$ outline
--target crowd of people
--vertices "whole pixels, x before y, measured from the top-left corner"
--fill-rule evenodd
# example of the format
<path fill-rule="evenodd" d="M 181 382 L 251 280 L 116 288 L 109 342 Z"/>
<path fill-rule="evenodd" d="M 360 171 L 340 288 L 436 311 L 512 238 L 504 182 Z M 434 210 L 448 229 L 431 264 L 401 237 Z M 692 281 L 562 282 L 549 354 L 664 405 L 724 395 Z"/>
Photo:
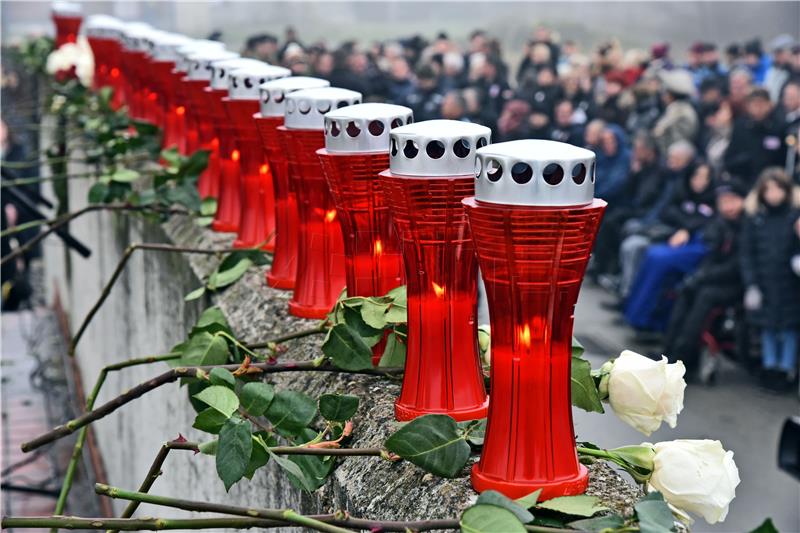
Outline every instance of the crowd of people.
<path fill-rule="evenodd" d="M 762 384 L 782 390 L 796 381 L 800 325 L 800 198 L 798 194 L 798 131 L 800 127 L 800 44 L 790 35 L 779 35 L 765 46 L 757 39 L 720 49 L 714 42 L 696 42 L 685 51 L 686 61 L 676 59 L 669 43 L 655 43 L 649 50 L 625 49 L 613 40 L 584 53 L 575 41 L 563 40 L 546 27 L 536 28 L 518 66 L 505 63 L 499 41 L 480 29 L 471 33 L 465 50 L 442 32 L 430 41 L 421 36 L 369 45 L 352 40 L 331 49 L 323 43 L 305 44 L 291 27 L 282 41 L 272 35 L 257 35 L 247 40 L 245 55 L 287 66 L 297 75 L 313 75 L 364 94 L 365 101 L 383 101 L 411 107 L 417 121 L 440 118 L 477 122 L 492 128 L 494 142 L 533 138 L 555 140 L 589 148 L 597 154 L 596 195 L 609 203 L 597 240 L 589 276 L 616 296 L 609 304 L 643 341 L 657 337 L 670 360 L 683 359 L 690 377 L 698 372 L 703 339 L 713 313 L 732 309 L 740 319 L 737 327 L 753 334 L 762 361 Z M 751 343 L 739 342 L 738 351 L 752 351 Z"/>

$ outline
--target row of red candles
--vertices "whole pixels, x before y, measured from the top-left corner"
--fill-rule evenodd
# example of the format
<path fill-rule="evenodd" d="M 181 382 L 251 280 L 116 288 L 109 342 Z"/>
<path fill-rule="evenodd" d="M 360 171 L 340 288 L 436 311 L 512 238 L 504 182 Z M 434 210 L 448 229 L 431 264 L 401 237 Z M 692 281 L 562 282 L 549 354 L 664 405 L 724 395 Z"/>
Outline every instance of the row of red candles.
<path fill-rule="evenodd" d="M 324 131 L 283 128 L 283 117 L 261 117 L 257 100 L 232 100 L 206 83 L 187 79 L 169 62 L 153 62 L 145 53 L 124 49 L 117 40 L 90 38 L 96 64 L 95 85 L 114 87 L 114 105 L 127 105 L 131 116 L 156 123 L 164 128 L 164 143 L 186 154 L 202 148 L 210 151 L 209 164 L 198 183 L 201 195 L 219 199 L 213 230 L 238 232 L 236 247 L 262 246 L 275 254 L 266 283 L 275 288 L 295 290 L 289 312 L 305 318 L 324 318 L 346 284 L 350 295 L 379 296 L 406 282 L 408 294 L 408 351 L 402 392 L 396 404 L 396 417 L 403 421 L 428 413 L 448 414 L 461 421 L 480 418 L 490 413 L 482 459 L 473 467 L 472 478 L 476 490 L 494 489 L 516 498 L 541 487 L 541 499 L 584 492 L 588 481 L 587 469 L 577 462 L 571 416 L 569 354 L 572 330 L 572 312 L 592 242 L 604 207 L 596 202 L 587 208 L 558 211 L 504 210 L 474 202 L 474 176 L 454 176 L 414 181 L 391 175 L 388 153 L 332 154 L 324 149 Z M 512 247 L 525 248 L 531 235 L 498 237 L 497 229 L 521 224 L 539 231 L 537 239 L 565 249 L 571 258 L 543 273 L 539 267 L 520 265 L 516 280 L 504 258 Z M 492 319 L 491 405 L 484 389 L 475 336 L 477 264 L 483 269 Z M 444 221 L 421 231 L 414 223 L 415 218 L 437 219 Z M 374 358 L 376 364 L 384 346 L 377 345 Z"/>

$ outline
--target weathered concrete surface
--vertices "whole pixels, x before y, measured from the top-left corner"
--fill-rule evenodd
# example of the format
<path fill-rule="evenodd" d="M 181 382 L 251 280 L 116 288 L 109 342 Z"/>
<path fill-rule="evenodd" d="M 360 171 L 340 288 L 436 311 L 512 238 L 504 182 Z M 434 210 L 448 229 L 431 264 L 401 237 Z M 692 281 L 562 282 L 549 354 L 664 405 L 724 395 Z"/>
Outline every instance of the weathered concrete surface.
<path fill-rule="evenodd" d="M 436 518 L 456 517 L 477 496 L 470 488 L 466 468 L 458 479 L 446 480 L 429 475 L 407 462 L 389 463 L 373 457 L 342 460 L 328 483 L 312 496 L 295 491 L 284 474 L 271 465 L 259 471 L 252 481 L 242 480 L 227 495 L 215 472 L 213 458 L 173 451 L 151 492 L 185 498 L 270 507 L 294 507 L 303 512 L 324 512 L 343 507 L 356 516 L 391 519 Z M 132 357 L 166 352 L 183 338 L 209 300 L 186 303 L 182 297 L 201 283 L 219 261 L 213 256 L 137 251 L 81 342 L 77 354 L 85 388 L 91 387 L 102 367 Z M 89 215 L 75 222 L 70 229 L 95 251 L 89 260 L 65 253 L 59 241 L 48 239 L 46 248 L 47 281 L 51 298 L 58 294 L 67 309 L 73 330 L 77 328 L 111 274 L 127 245 L 133 242 L 171 242 L 187 246 L 220 247 L 230 244 L 231 235 L 220 235 L 198 227 L 189 219 L 176 217 L 162 226 L 124 215 L 103 213 Z M 160 444 L 181 434 L 194 441 L 209 438 L 191 428 L 194 415 L 184 390 L 169 384 L 133 402 L 94 424 L 110 484 L 135 489 L 145 474 Z M 315 397 L 324 392 L 347 392 L 363 399 L 354 421 L 353 447 L 379 446 L 394 429 L 392 404 L 400 385 L 381 378 L 326 373 L 287 373 L 270 378 L 276 387 L 300 389 Z M 314 322 L 287 316 L 286 303 L 291 294 L 266 287 L 263 268 L 253 268 L 242 279 L 215 297 L 240 340 L 256 341 L 312 326 Z M 638 491 L 606 467 L 592 466 L 589 493 L 599 495 L 610 508 L 627 509 L 634 500 Z M 98 404 L 167 369 L 164 363 L 130 368 L 110 375 L 98 399 Z M 284 359 L 311 359 L 319 354 L 320 336 L 290 342 Z M 71 211 L 83 206 L 89 185 L 73 179 L 71 186 Z M 178 516 L 186 513 L 143 506 L 138 515 Z M 118 512 L 125 502 L 114 502 Z"/>

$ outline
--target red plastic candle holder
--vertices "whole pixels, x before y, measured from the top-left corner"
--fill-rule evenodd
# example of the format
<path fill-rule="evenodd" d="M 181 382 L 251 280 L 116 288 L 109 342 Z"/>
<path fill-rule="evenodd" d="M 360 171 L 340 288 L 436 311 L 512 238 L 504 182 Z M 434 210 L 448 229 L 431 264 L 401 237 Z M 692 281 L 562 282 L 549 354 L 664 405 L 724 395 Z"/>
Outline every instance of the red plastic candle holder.
<path fill-rule="evenodd" d="M 578 462 L 573 431 L 571 397 L 571 352 L 574 308 L 595 237 L 606 203 L 594 197 L 594 154 L 587 150 L 557 142 L 525 140 L 491 145 L 480 150 L 475 197 L 464 200 L 487 293 L 491 324 L 491 396 L 486 433 L 480 462 L 472 468 L 472 484 L 477 491 L 496 490 L 513 499 L 541 489 L 540 500 L 583 493 L 588 485 L 588 470 Z"/>
<path fill-rule="evenodd" d="M 289 312 L 298 317 L 319 319 L 324 318 L 333 306 L 346 283 L 343 239 L 337 211 L 324 176 L 321 164 L 316 152 L 324 146 L 323 116 L 328 110 L 360 103 L 361 93 L 330 87 L 295 91 L 287 96 L 285 124 L 278 129 L 285 137 L 289 161 L 292 186 L 297 195 L 298 207 L 298 268 L 293 296 L 289 303 Z"/>
<path fill-rule="evenodd" d="M 279 134 L 278 129 L 284 122 L 286 94 L 303 89 L 328 86 L 329 82 L 318 78 L 304 77 L 290 77 L 266 82 L 260 86 L 260 112 L 253 117 L 271 173 L 274 194 L 275 228 L 275 244 L 271 267 L 266 276 L 267 284 L 275 289 L 294 289 L 297 266 L 297 243 L 299 234 L 297 201 L 296 194 L 290 185 L 288 151 L 283 133 Z"/>
<path fill-rule="evenodd" d="M 97 90 L 105 86 L 110 86 L 116 93 L 120 88 L 117 81 L 120 77 L 118 69 L 119 65 L 118 60 L 119 41 L 123 25 L 118 19 L 105 15 L 93 15 L 87 18 L 85 26 L 85 32 L 94 57 L 94 64 L 93 89 Z M 112 106 L 116 106 L 120 103 L 113 100 L 116 94 L 112 97 Z M 116 67 L 116 76 L 112 77 L 111 72 Z"/>
<path fill-rule="evenodd" d="M 401 245 L 407 286 L 408 308 L 408 331 L 406 363 L 401 393 L 395 404 L 395 417 L 402 421 L 428 414 L 446 414 L 458 420 L 476 419 L 486 416 L 488 399 L 485 390 L 477 342 L 477 263 L 461 200 L 474 192 L 474 164 L 477 144 L 489 142 L 490 130 L 486 127 L 456 121 L 436 120 L 398 127 L 391 131 L 390 170 L 381 173 L 381 183 Z"/>
<path fill-rule="evenodd" d="M 318 151 L 328 185 L 334 200 L 344 239 L 346 278 L 348 296 L 382 296 L 404 283 L 400 245 L 393 228 L 389 208 L 380 189 L 379 173 L 389 167 L 389 130 L 413 121 L 410 108 L 386 104 L 367 103 L 350 106 L 327 113 L 325 117 L 325 148 Z M 380 341 L 373 349 L 373 364 L 378 365 L 386 344 Z"/>
<path fill-rule="evenodd" d="M 56 30 L 55 45 L 57 49 L 66 43 L 76 43 L 83 17 L 80 4 L 69 2 L 57 2 L 53 4 L 51 14 Z"/>
<path fill-rule="evenodd" d="M 259 246 L 271 252 L 274 248 L 275 220 L 274 195 L 271 172 L 265 158 L 253 116 L 259 109 L 259 85 L 268 81 L 289 76 L 291 72 L 285 68 L 261 63 L 238 68 L 229 73 L 229 97 L 222 99 L 229 119 L 234 126 L 235 136 L 235 145 L 241 153 L 240 167 L 241 175 L 241 212 L 238 235 L 233 247 L 248 248 Z"/>

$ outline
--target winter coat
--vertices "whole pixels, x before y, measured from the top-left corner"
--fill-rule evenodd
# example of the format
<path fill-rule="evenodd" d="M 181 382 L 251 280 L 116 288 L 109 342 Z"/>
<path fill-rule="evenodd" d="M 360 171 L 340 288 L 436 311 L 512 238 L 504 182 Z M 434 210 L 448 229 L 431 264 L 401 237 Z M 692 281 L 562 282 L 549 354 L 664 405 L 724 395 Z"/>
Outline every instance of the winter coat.
<path fill-rule="evenodd" d="M 740 239 L 742 224 L 742 219 L 731 221 L 718 214 L 703 231 L 703 241 L 707 249 L 707 254 L 703 259 L 698 268 L 691 276 L 692 282 L 698 285 L 729 286 L 734 290 L 738 291 L 741 287 L 740 254 Z"/>
<path fill-rule="evenodd" d="M 694 144 L 699 128 L 699 122 L 697 114 L 694 108 L 690 102 L 686 100 L 675 100 L 666 107 L 661 117 L 656 121 L 652 132 L 661 153 L 666 154 L 670 146 L 677 141 L 684 140 Z"/>
<path fill-rule="evenodd" d="M 693 171 L 685 173 L 683 182 L 675 184 L 671 199 L 660 216 L 661 222 L 676 229 L 685 229 L 693 234 L 708 224 L 714 215 L 715 196 L 713 183 L 700 193 L 694 193 L 689 184 Z"/>
<path fill-rule="evenodd" d="M 610 156 L 599 150 L 596 155 L 596 186 L 595 190 L 596 196 L 605 200 L 612 206 L 617 202 L 624 193 L 626 181 L 630 166 L 630 152 L 625 134 L 622 128 L 615 124 L 611 124 L 606 127 L 613 132 L 617 141 L 617 152 Z"/>
<path fill-rule="evenodd" d="M 785 166 L 786 148 L 784 139 L 785 125 L 774 113 L 762 122 L 756 122 L 747 117 L 740 119 L 735 122 L 730 143 L 725 154 L 725 167 L 727 171 L 745 183 L 753 185 L 762 170 L 770 166 L 777 166 L 781 167 Z"/>
<path fill-rule="evenodd" d="M 786 205 L 779 208 L 759 210 L 754 216 L 748 217 L 743 229 L 741 244 L 741 266 L 742 276 L 745 287 L 757 286 L 762 294 L 762 303 L 759 310 L 751 314 L 753 321 L 760 326 L 775 329 L 800 328 L 800 278 L 791 270 L 790 261 L 793 255 L 800 253 L 800 240 L 795 232 L 794 225 L 800 216 L 800 212 Z"/>

